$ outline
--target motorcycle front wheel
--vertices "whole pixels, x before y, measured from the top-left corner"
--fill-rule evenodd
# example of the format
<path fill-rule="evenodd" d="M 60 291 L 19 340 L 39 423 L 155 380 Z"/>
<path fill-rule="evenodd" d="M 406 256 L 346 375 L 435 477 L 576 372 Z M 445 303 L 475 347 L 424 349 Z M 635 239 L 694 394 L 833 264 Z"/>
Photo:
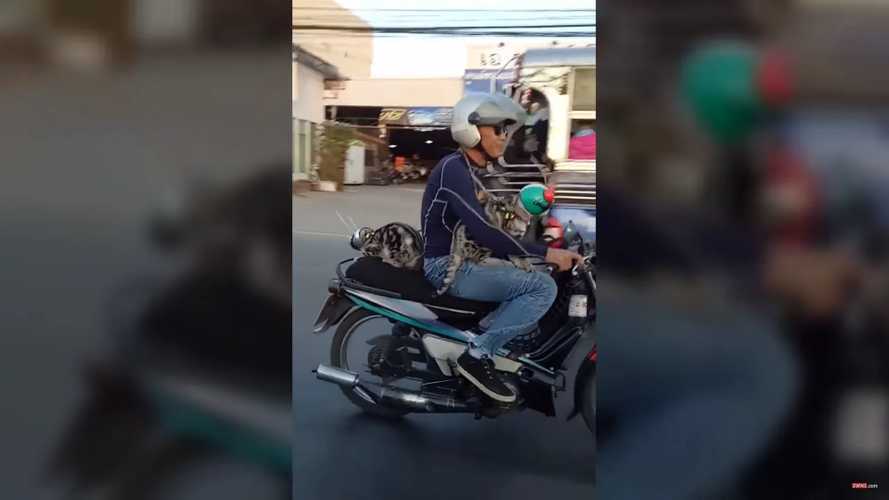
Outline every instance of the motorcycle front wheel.
<path fill-rule="evenodd" d="M 337 329 L 331 345 L 330 360 L 332 366 L 360 374 L 362 380 L 366 380 L 368 376 L 372 376 L 368 370 L 367 357 L 373 346 L 366 341 L 362 343 L 362 336 L 372 335 L 371 340 L 379 338 L 388 334 L 387 329 L 391 332 L 391 323 L 383 316 L 364 309 L 355 309 L 344 317 Z M 350 402 L 370 414 L 386 418 L 399 418 L 410 411 L 390 407 L 370 402 L 361 396 L 352 388 L 340 386 L 340 389 Z"/>
<path fill-rule="evenodd" d="M 589 379 L 581 396 L 581 413 L 586 424 L 590 432 L 595 436 L 596 432 L 596 365 L 593 365 L 592 369 L 589 375 Z"/>

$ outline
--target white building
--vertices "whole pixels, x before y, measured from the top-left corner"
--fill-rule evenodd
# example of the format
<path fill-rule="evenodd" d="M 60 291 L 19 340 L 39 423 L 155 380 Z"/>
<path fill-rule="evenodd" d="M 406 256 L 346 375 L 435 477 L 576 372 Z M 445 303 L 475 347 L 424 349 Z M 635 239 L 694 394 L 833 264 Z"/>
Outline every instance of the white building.
<path fill-rule="evenodd" d="M 495 84 L 497 89 L 515 78 L 516 59 L 530 49 L 548 49 L 557 48 L 588 47 L 594 45 L 595 37 L 583 38 L 527 38 L 507 39 L 495 42 L 468 44 L 463 78 L 466 91 L 490 92 L 491 78 L 496 76 L 497 80 Z"/>
<path fill-rule="evenodd" d="M 315 128 L 326 118 L 323 99 L 325 80 L 343 80 L 336 67 L 298 46 L 293 46 L 292 81 L 293 143 L 294 180 L 307 180 L 311 169 L 314 147 Z"/>

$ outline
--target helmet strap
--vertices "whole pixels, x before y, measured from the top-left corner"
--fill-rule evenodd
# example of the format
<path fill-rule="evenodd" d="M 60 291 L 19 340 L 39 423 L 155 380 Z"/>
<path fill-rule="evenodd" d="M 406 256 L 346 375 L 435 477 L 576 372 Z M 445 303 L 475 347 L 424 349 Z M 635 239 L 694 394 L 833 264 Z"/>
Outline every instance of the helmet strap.
<path fill-rule="evenodd" d="M 484 159 L 485 165 L 481 166 L 483 167 L 492 162 L 496 162 L 496 158 L 489 154 L 486 149 L 482 145 L 480 140 L 479 143 L 471 149 L 473 149 L 480 152 Z"/>
<path fill-rule="evenodd" d="M 461 151 L 468 165 L 472 166 L 476 166 L 478 168 L 484 168 L 490 161 L 490 157 L 479 144 L 471 148 L 465 149 Z M 468 153 L 469 150 L 473 150 L 481 153 L 483 158 L 482 157 L 483 165 L 478 165 L 473 160 Z"/>
<path fill-rule="evenodd" d="M 486 160 L 488 163 L 496 161 L 496 157 L 490 155 L 487 151 L 481 144 L 481 141 L 478 146 L 482 151 L 482 152 L 485 156 Z"/>

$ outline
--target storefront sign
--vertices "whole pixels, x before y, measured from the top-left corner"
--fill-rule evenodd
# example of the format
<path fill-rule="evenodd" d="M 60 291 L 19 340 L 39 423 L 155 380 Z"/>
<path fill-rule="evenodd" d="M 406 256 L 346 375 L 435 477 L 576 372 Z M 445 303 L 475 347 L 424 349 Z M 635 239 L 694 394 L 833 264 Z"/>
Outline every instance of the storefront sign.
<path fill-rule="evenodd" d="M 382 125 L 434 126 L 447 126 L 451 124 L 452 108 L 444 107 L 415 107 L 413 108 L 383 108 L 380 113 L 378 122 Z"/>
<path fill-rule="evenodd" d="M 419 107 L 415 108 L 410 108 L 408 112 L 409 121 L 410 125 L 423 126 L 450 126 L 452 118 L 452 108 L 446 107 Z"/>
<path fill-rule="evenodd" d="M 497 78 L 495 88 L 495 92 L 502 92 L 503 87 L 514 80 L 514 70 L 508 69 L 498 74 L 499 69 L 491 70 L 467 69 L 464 73 L 464 93 L 469 92 L 479 92 L 490 93 L 490 80 L 497 74 Z"/>
<path fill-rule="evenodd" d="M 379 118 L 380 124 L 390 124 L 407 125 L 407 108 L 383 108 L 380 113 Z"/>
<path fill-rule="evenodd" d="M 492 69 L 496 71 L 505 65 L 510 59 L 524 50 L 522 46 L 501 46 L 482 45 L 478 46 L 469 46 L 467 53 L 466 69 Z"/>

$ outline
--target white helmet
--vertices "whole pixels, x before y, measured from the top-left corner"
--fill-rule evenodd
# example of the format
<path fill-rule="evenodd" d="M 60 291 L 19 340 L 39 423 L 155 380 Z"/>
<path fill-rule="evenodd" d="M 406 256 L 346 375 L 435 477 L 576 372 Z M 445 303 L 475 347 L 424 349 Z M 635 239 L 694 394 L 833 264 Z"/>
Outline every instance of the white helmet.
<path fill-rule="evenodd" d="M 452 115 L 451 132 L 453 139 L 460 145 L 466 148 L 472 148 L 478 145 L 480 141 L 479 125 L 492 125 L 505 124 L 510 135 L 524 122 L 526 115 L 524 109 L 506 95 L 481 93 L 472 92 L 467 94 L 455 104 Z"/>

